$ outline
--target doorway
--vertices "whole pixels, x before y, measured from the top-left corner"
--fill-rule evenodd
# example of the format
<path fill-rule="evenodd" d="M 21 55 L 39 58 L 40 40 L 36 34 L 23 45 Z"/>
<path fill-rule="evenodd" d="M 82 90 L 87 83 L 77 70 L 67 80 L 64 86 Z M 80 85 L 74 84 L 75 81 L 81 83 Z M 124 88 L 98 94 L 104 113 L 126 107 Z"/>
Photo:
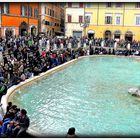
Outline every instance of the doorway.
<path fill-rule="evenodd" d="M 94 39 L 95 32 L 93 30 L 89 30 L 88 33 L 88 38 L 90 39 Z"/>
<path fill-rule="evenodd" d="M 25 36 L 26 35 L 28 31 L 28 27 L 27 23 L 23 21 L 20 25 L 19 28 L 19 33 L 21 36 Z"/>
<path fill-rule="evenodd" d="M 31 28 L 31 35 L 34 36 L 36 35 L 36 28 L 37 27 L 33 26 Z"/>
<path fill-rule="evenodd" d="M 128 41 L 132 42 L 133 38 L 133 33 L 131 31 L 127 31 L 125 35 L 125 40 Z"/>
<path fill-rule="evenodd" d="M 121 37 L 121 32 L 118 30 L 114 32 L 114 40 L 115 40 L 119 41 Z"/>
<path fill-rule="evenodd" d="M 107 30 L 106 32 L 105 30 L 104 37 L 106 39 L 111 39 L 111 31 Z"/>
<path fill-rule="evenodd" d="M 12 28 L 7 28 L 5 31 L 5 36 L 7 37 L 11 37 L 13 35 L 13 31 Z"/>
<path fill-rule="evenodd" d="M 82 31 L 73 31 L 73 37 L 80 38 L 82 37 Z"/>

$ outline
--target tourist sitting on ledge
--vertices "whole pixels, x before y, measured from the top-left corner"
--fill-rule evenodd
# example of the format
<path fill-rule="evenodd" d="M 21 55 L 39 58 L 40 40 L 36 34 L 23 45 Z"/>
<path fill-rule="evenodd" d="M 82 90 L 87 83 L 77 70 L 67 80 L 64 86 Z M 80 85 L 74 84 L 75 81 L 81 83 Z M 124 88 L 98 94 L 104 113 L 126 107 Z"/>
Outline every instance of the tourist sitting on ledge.
<path fill-rule="evenodd" d="M 9 126 L 8 127 L 8 135 L 11 137 L 21 137 L 25 134 L 27 129 L 28 129 L 30 122 L 29 117 L 27 115 L 27 111 L 24 109 L 23 108 L 13 121 L 11 121 Z"/>
<path fill-rule="evenodd" d="M 20 83 L 21 82 L 21 78 L 19 77 L 17 73 L 14 73 L 13 77 L 12 78 L 12 85 L 16 85 Z"/>
<path fill-rule="evenodd" d="M 20 77 L 21 81 L 25 81 L 26 79 L 26 77 L 24 73 L 22 71 L 22 73 Z"/>
<path fill-rule="evenodd" d="M 38 67 L 34 67 L 33 72 L 34 76 L 38 76 L 39 75 L 41 71 Z"/>
<path fill-rule="evenodd" d="M 8 102 L 8 105 L 6 109 L 6 112 L 8 112 L 12 106 L 12 102 Z"/>

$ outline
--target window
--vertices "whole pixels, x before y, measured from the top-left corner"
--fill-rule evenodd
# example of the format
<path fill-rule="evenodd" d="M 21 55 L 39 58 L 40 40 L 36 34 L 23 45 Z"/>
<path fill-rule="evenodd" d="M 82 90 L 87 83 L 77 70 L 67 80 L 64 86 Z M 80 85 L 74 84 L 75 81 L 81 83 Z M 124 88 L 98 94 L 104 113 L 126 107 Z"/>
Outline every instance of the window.
<path fill-rule="evenodd" d="M 4 3 L 2 6 L 1 12 L 5 14 L 9 14 L 9 3 Z"/>
<path fill-rule="evenodd" d="M 52 14 L 51 9 L 48 9 L 48 15 L 51 16 Z"/>
<path fill-rule="evenodd" d="M 21 15 L 23 16 L 27 16 L 27 7 L 22 5 L 21 6 Z"/>
<path fill-rule="evenodd" d="M 52 10 L 50 8 L 50 16 L 52 16 Z"/>
<path fill-rule="evenodd" d="M 51 17 L 51 9 L 49 9 L 49 14 Z"/>
<path fill-rule="evenodd" d="M 60 7 L 63 8 L 64 8 L 65 4 L 64 3 L 60 3 Z"/>
<path fill-rule="evenodd" d="M 49 25 L 52 26 L 53 24 L 51 21 Z"/>
<path fill-rule="evenodd" d="M 86 8 L 90 8 L 94 6 L 93 5 L 92 3 L 86 3 L 85 6 Z"/>
<path fill-rule="evenodd" d="M 68 15 L 68 22 L 71 23 L 71 15 Z"/>
<path fill-rule="evenodd" d="M 105 19 L 105 24 L 112 24 L 112 16 L 106 16 Z"/>
<path fill-rule="evenodd" d="M 5 36 L 10 36 L 14 35 L 14 30 L 11 28 L 6 28 L 5 32 Z"/>
<path fill-rule="evenodd" d="M 89 15 L 85 15 L 85 21 L 86 23 L 90 23 L 91 21 L 91 16 Z"/>
<path fill-rule="evenodd" d="M 121 17 L 120 16 L 116 16 L 116 25 L 120 25 L 121 23 Z"/>
<path fill-rule="evenodd" d="M 79 7 L 82 8 L 83 8 L 83 3 L 79 3 Z"/>
<path fill-rule="evenodd" d="M 136 25 L 140 25 L 140 15 L 138 16 L 136 16 Z"/>
<path fill-rule="evenodd" d="M 47 14 L 47 7 L 45 7 L 45 14 Z"/>
<path fill-rule="evenodd" d="M 54 18 L 54 10 L 52 10 L 52 15 Z"/>
<path fill-rule="evenodd" d="M 116 8 L 121 8 L 122 7 L 122 3 L 118 2 L 116 4 Z"/>
<path fill-rule="evenodd" d="M 34 17 L 37 18 L 38 18 L 38 9 L 34 9 Z"/>
<path fill-rule="evenodd" d="M 48 15 L 50 15 L 50 9 L 48 9 Z"/>
<path fill-rule="evenodd" d="M 49 21 L 45 21 L 45 25 L 50 25 L 50 22 Z"/>
<path fill-rule="evenodd" d="M 33 8 L 29 7 L 29 17 L 32 17 L 32 9 Z"/>
<path fill-rule="evenodd" d="M 61 18 L 65 17 L 64 16 L 64 12 L 62 10 L 61 12 Z"/>
<path fill-rule="evenodd" d="M 140 8 L 140 3 L 136 3 L 136 8 Z"/>
<path fill-rule="evenodd" d="M 79 16 L 79 23 L 82 23 L 83 21 L 83 16 Z"/>
<path fill-rule="evenodd" d="M 68 7 L 72 7 L 72 3 L 68 3 Z"/>
<path fill-rule="evenodd" d="M 110 2 L 109 1 L 106 5 L 106 7 L 112 7 L 112 3 Z"/>

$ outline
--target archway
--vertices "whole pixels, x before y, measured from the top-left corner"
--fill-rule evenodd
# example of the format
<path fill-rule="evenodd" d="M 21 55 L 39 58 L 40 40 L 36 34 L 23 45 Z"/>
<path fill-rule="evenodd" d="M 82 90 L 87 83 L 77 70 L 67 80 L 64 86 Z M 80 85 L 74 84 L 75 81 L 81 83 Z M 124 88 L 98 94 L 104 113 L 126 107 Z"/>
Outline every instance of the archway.
<path fill-rule="evenodd" d="M 112 35 L 110 30 L 106 30 L 104 34 L 104 38 L 107 39 L 111 39 L 111 37 Z"/>
<path fill-rule="evenodd" d="M 25 36 L 28 31 L 28 27 L 27 23 L 23 21 L 20 25 L 19 28 L 19 33 L 21 36 Z"/>
<path fill-rule="evenodd" d="M 11 37 L 12 36 L 14 32 L 12 28 L 6 28 L 5 33 L 6 38 L 7 37 Z"/>
<path fill-rule="evenodd" d="M 93 30 L 89 30 L 88 33 L 88 38 L 90 39 L 94 38 L 95 32 Z"/>
<path fill-rule="evenodd" d="M 116 40 L 120 40 L 121 34 L 122 33 L 118 30 L 117 29 L 114 33 L 114 39 Z"/>
<path fill-rule="evenodd" d="M 36 35 L 36 28 L 37 27 L 33 26 L 31 28 L 31 35 L 34 36 Z"/>
<path fill-rule="evenodd" d="M 133 33 L 131 31 L 127 31 L 125 34 L 125 40 L 128 41 L 132 41 L 133 39 Z"/>

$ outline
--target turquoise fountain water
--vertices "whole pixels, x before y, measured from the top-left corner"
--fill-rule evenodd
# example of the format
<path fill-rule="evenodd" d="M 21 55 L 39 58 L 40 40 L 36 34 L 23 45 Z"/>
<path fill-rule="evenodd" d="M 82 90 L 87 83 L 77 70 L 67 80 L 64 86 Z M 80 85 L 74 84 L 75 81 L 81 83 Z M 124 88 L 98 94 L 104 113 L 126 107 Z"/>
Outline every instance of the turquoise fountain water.
<path fill-rule="evenodd" d="M 71 127 L 75 127 L 77 135 L 80 137 L 113 136 L 126 136 L 131 135 L 138 136 L 140 133 L 140 102 L 137 97 L 133 97 L 127 92 L 128 88 L 140 86 L 140 63 L 133 58 L 113 57 L 96 56 L 88 58 L 84 58 L 80 60 L 76 63 L 63 70 L 56 73 L 48 77 L 48 78 L 35 83 L 33 85 L 15 93 L 11 100 L 13 102 L 22 108 L 26 108 L 31 120 L 31 124 L 30 128 L 36 131 L 36 133 L 40 133 L 45 136 L 60 136 L 65 137 L 67 130 Z"/>

